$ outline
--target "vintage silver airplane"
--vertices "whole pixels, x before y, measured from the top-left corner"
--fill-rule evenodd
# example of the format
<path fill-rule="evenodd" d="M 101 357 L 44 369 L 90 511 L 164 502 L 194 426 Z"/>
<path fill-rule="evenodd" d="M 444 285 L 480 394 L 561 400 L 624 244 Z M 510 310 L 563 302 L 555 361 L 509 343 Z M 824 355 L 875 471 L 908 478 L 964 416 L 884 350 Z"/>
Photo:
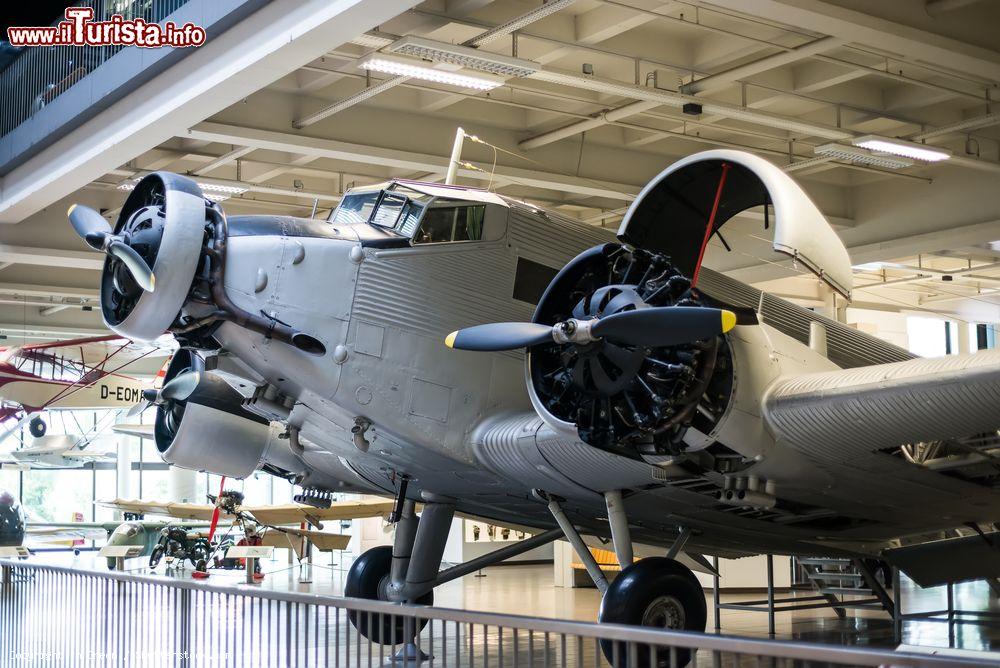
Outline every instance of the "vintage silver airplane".
<path fill-rule="evenodd" d="M 540 530 L 519 546 L 525 549 L 565 535 L 604 593 L 601 621 L 703 630 L 707 612 L 702 591 L 689 569 L 672 557 L 766 553 L 886 558 L 923 584 L 998 575 L 1000 560 L 991 556 L 990 536 L 928 542 L 958 527 L 987 525 L 1000 517 L 997 458 L 1000 390 L 1000 351 L 922 360 L 899 348 L 700 266 L 710 238 L 738 212 L 764 205 L 774 245 L 847 299 L 853 290 L 851 262 L 841 241 L 803 190 L 775 165 L 748 153 L 717 149 L 681 159 L 651 181 L 631 205 L 615 239 L 610 233 L 484 190 L 398 180 L 348 192 L 328 221 L 278 216 L 227 216 L 185 176 L 151 173 L 130 194 L 113 229 L 97 212 L 77 205 L 68 212 L 72 224 L 93 248 L 108 252 L 101 287 L 104 322 L 122 336 L 146 341 L 171 331 L 181 345 L 161 391 L 148 395 L 158 405 L 154 439 L 166 462 L 240 478 L 260 469 L 296 482 L 319 504 L 330 490 L 351 490 L 397 496 L 395 546 L 367 551 L 353 566 L 345 590 L 351 596 L 430 603 L 434 586 L 489 563 L 489 558 L 438 572 L 449 526 L 456 511 Z M 583 545 L 581 534 L 610 538 L 625 570 L 610 586 Z M 359 631 L 379 643 L 404 634 L 387 620 L 358 621 Z M 633 542 L 670 548 L 667 555 L 633 561 Z"/>

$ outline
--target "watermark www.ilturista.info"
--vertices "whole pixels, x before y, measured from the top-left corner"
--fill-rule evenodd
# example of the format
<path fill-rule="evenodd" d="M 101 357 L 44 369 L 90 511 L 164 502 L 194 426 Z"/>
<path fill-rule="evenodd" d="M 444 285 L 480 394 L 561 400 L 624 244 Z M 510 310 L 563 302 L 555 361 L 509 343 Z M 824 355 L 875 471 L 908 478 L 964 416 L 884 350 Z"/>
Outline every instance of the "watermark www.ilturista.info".
<path fill-rule="evenodd" d="M 141 18 L 127 19 L 117 13 L 104 21 L 93 21 L 94 9 L 90 7 L 70 7 L 65 9 L 65 19 L 53 27 L 12 26 L 7 29 L 8 39 L 13 46 L 103 46 L 107 45 L 136 46 L 145 48 L 202 46 L 206 39 L 206 32 L 204 28 L 189 22 L 179 27 L 173 20 L 160 24 L 147 21 Z"/>

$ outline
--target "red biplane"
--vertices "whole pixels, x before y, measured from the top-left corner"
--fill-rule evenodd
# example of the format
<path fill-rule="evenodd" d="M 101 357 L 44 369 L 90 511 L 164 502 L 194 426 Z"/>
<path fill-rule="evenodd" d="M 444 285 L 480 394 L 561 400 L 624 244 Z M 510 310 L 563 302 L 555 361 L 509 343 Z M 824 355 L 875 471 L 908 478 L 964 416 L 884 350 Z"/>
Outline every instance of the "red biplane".
<path fill-rule="evenodd" d="M 161 380 L 167 364 L 162 365 L 155 380 L 141 380 L 122 371 L 142 359 L 168 356 L 173 352 L 168 342 L 137 343 L 114 335 L 104 336 L 0 348 L 0 423 L 18 417 L 18 422 L 0 435 L 0 441 L 29 419 L 29 431 L 36 439 L 44 436 L 47 426 L 39 415 L 42 411 L 57 409 L 89 409 L 93 410 L 130 408 L 142 401 L 142 390 L 155 387 Z"/>

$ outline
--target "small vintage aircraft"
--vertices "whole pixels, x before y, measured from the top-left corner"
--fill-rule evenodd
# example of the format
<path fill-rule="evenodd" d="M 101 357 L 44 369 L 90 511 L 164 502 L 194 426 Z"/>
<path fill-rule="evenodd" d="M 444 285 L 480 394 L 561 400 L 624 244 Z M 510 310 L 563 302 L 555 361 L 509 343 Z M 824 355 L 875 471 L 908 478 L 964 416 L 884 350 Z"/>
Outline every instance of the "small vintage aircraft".
<path fill-rule="evenodd" d="M 259 505 L 255 506 L 244 505 L 241 492 L 225 490 L 220 486 L 220 494 L 211 498 L 211 504 L 127 500 L 97 501 L 97 505 L 117 509 L 130 516 L 163 515 L 182 520 L 196 520 L 209 522 L 207 534 L 191 535 L 189 524 L 182 527 L 165 526 L 149 551 L 151 568 L 155 568 L 162 556 L 182 552 L 181 559 L 189 558 L 199 573 L 207 570 L 212 555 L 223 541 L 217 544 L 213 540 L 220 520 L 231 522 L 241 535 L 259 538 L 257 544 L 292 549 L 301 559 L 307 541 L 321 551 L 340 550 L 345 548 L 350 540 L 350 536 L 322 531 L 324 521 L 356 519 L 386 515 L 393 509 L 393 502 L 384 500 L 364 500 L 331 502 L 323 508 L 300 504 Z M 306 523 L 320 530 L 290 527 Z M 176 548 L 171 547 L 171 542 L 178 544 Z"/>
<path fill-rule="evenodd" d="M 484 190 L 400 180 L 347 192 L 328 221 L 266 215 L 229 217 L 187 177 L 160 172 L 146 176 L 130 194 L 113 229 L 95 210 L 72 207 L 69 221 L 92 248 L 108 252 L 101 287 L 103 320 L 119 335 L 143 341 L 171 332 L 181 346 L 156 397 L 155 443 L 166 462 L 241 478 L 259 469 L 303 485 L 306 496 L 348 490 L 396 496 L 394 549 L 375 548 L 358 557 L 345 583 L 348 596 L 429 603 L 435 586 L 511 555 L 511 548 L 441 572 L 441 556 L 455 511 L 539 530 L 518 546 L 525 550 L 565 535 L 603 594 L 600 620 L 701 631 L 706 623 L 705 598 L 691 571 L 675 558 L 683 553 L 704 566 L 706 554 L 727 557 L 772 553 L 885 559 L 923 585 L 1000 575 L 992 524 L 1000 514 L 1000 482 L 994 453 L 999 446 L 1000 351 L 929 360 L 701 266 L 707 246 L 740 211 L 762 206 L 769 243 L 836 293 L 850 299 L 853 273 L 846 248 L 806 193 L 782 170 L 759 156 L 715 149 L 683 158 L 654 178 L 632 203 L 615 238 L 611 233 Z M 609 538 L 624 569 L 609 585 L 580 534 Z M 384 617 L 357 626 L 372 641 L 405 640 L 401 621 Z M 635 562 L 633 541 L 668 551 Z M 983 536 L 935 540 L 966 524 Z"/>
<path fill-rule="evenodd" d="M 0 490 L 0 547 L 12 547 L 23 546 L 27 543 L 58 544 L 66 544 L 73 545 L 75 541 L 88 540 L 103 540 L 115 529 L 118 523 L 86 522 L 44 523 L 28 522 L 23 508 L 19 500 L 10 491 Z"/>
<path fill-rule="evenodd" d="M 18 416 L 18 422 L 3 435 L 10 434 L 28 419 L 30 434 L 37 438 L 46 435 L 47 425 L 38 413 L 47 410 L 72 409 L 129 409 L 139 402 L 143 390 L 158 386 L 166 367 L 165 363 L 156 381 L 145 381 L 126 375 L 123 371 L 130 365 L 144 358 L 168 356 L 172 351 L 169 342 L 138 343 L 112 335 L 0 348 L 0 423 Z"/>
<path fill-rule="evenodd" d="M 0 453 L 0 469 L 28 470 L 32 469 L 79 468 L 91 462 L 113 462 L 116 458 L 115 450 L 102 447 L 94 442 L 99 439 L 91 436 L 67 435 L 50 435 L 34 438 L 26 445 L 6 453 Z"/>

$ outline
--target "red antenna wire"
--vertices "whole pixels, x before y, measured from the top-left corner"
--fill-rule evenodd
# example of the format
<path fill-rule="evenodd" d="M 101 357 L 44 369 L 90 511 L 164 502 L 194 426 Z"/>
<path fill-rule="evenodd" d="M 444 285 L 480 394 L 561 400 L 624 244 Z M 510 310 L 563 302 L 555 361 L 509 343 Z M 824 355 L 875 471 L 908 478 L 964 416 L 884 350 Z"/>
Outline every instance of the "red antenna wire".
<path fill-rule="evenodd" d="M 693 273 L 692 286 L 697 284 L 701 266 L 709 241 L 714 231 L 714 224 L 728 172 L 731 166 L 729 163 L 723 163 L 721 174 L 714 201 L 699 254 L 697 263 Z"/>

